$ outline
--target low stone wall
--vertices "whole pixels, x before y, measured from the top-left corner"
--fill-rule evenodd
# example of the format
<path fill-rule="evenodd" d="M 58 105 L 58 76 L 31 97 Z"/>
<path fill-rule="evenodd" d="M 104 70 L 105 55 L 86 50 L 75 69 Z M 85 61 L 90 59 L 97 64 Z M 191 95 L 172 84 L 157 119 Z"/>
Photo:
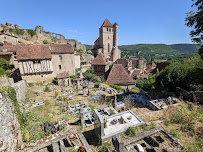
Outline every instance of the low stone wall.
<path fill-rule="evenodd" d="M 17 151 L 16 150 L 16 148 L 17 146 L 22 144 L 22 138 L 21 134 L 20 125 L 16 117 L 16 115 L 14 112 L 14 107 L 7 93 L 5 92 L 0 92 L 0 130 L 0 151 L 11 152 Z"/>
<path fill-rule="evenodd" d="M 25 96 L 25 95 L 27 91 L 27 82 L 24 80 L 22 80 L 18 82 L 11 85 L 11 87 L 13 87 L 14 88 L 16 92 L 16 96 L 18 101 L 19 107 L 22 112 L 24 104 Z"/>

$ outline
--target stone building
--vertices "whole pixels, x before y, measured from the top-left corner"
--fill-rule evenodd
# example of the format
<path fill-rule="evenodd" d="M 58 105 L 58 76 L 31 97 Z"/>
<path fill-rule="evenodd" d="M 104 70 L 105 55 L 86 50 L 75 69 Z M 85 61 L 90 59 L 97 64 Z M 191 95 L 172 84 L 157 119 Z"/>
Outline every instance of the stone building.
<path fill-rule="evenodd" d="M 138 67 L 142 69 L 145 69 L 147 64 L 147 62 L 145 58 L 141 57 L 139 58 L 130 58 L 128 59 L 132 60 L 132 65 L 133 63 L 134 67 L 138 68 Z"/>
<path fill-rule="evenodd" d="M 102 25 L 99 30 L 99 37 L 94 43 L 94 50 L 93 48 L 92 53 L 93 51 L 95 58 L 98 54 L 103 53 L 105 57 L 109 60 L 114 62 L 115 61 L 119 58 L 121 58 L 121 52 L 118 48 L 118 25 L 117 23 L 111 24 L 107 18 Z"/>
<path fill-rule="evenodd" d="M 105 78 L 105 75 L 106 73 L 109 69 L 109 63 L 108 61 L 105 57 L 103 53 L 100 53 L 100 54 L 96 56 L 96 57 L 92 62 L 91 64 L 93 68 L 96 75 L 101 77 Z"/>
<path fill-rule="evenodd" d="M 71 77 L 71 75 L 75 75 L 75 70 L 80 63 L 80 59 L 75 53 L 72 46 L 69 44 L 49 44 L 51 45 L 43 44 L 18 44 L 8 47 L 0 47 L 0 57 L 4 57 L 5 59 L 5 55 L 6 53 L 7 60 L 11 62 L 16 69 L 20 68 L 19 69 L 21 77 L 27 81 L 28 82 L 34 82 L 43 80 L 48 81 L 52 81 L 54 77 L 57 77 L 57 74 L 64 73 L 68 73 Z"/>

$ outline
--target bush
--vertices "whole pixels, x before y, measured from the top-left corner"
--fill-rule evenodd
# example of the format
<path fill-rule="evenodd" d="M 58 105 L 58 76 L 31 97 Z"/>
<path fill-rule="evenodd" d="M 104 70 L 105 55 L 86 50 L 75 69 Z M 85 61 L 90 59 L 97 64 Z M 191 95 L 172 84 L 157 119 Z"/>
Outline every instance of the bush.
<path fill-rule="evenodd" d="M 153 122 L 151 125 L 151 129 L 152 129 L 156 128 L 156 124 Z"/>
<path fill-rule="evenodd" d="M 121 87 L 117 85 L 113 84 L 106 83 L 109 85 L 109 86 L 117 90 L 123 91 L 125 90 Z"/>
<path fill-rule="evenodd" d="M 179 112 L 174 112 L 172 117 L 171 120 L 172 123 L 180 123 L 184 121 L 185 119 L 185 115 L 183 113 Z"/>
<path fill-rule="evenodd" d="M 94 55 L 92 52 L 84 52 L 87 54 Z"/>
<path fill-rule="evenodd" d="M 94 86 L 95 88 L 99 88 L 100 82 L 96 82 Z"/>
<path fill-rule="evenodd" d="M 0 67 L 0 76 L 7 74 L 6 73 L 4 69 Z"/>
<path fill-rule="evenodd" d="M 130 89 L 129 91 L 133 93 L 140 93 L 140 90 L 138 89 Z"/>
<path fill-rule="evenodd" d="M 110 145 L 111 147 L 111 144 L 107 142 L 105 142 L 100 149 L 99 152 L 107 152 L 108 151 L 107 149 Z"/>
<path fill-rule="evenodd" d="M 5 71 L 9 69 L 10 67 L 9 62 L 6 60 L 2 58 L 0 58 L 0 67 L 4 69 Z"/>
<path fill-rule="evenodd" d="M 52 81 L 53 84 L 58 85 L 58 79 L 56 78 L 55 77 Z"/>
<path fill-rule="evenodd" d="M 23 35 L 24 34 L 24 30 L 22 29 L 15 29 L 15 33 L 18 35 Z"/>
<path fill-rule="evenodd" d="M 46 92 L 50 92 L 51 91 L 48 85 L 46 85 L 44 91 Z"/>
<path fill-rule="evenodd" d="M 127 136 L 131 136 L 131 137 L 136 135 L 135 128 L 133 127 L 129 127 L 125 133 Z"/>
<path fill-rule="evenodd" d="M 73 75 L 69 77 L 72 79 L 76 79 L 77 77 L 77 75 Z"/>
<path fill-rule="evenodd" d="M 146 124 L 143 124 L 139 127 L 142 128 L 140 129 L 147 130 L 147 128 Z"/>
<path fill-rule="evenodd" d="M 170 135 L 171 133 L 174 137 L 178 138 L 179 136 L 178 131 L 174 129 L 171 129 L 170 131 Z"/>
<path fill-rule="evenodd" d="M 188 123 L 190 124 L 185 124 L 185 125 L 181 127 L 181 130 L 184 132 L 190 131 L 194 132 L 195 131 L 195 127 L 193 123 Z"/>
<path fill-rule="evenodd" d="M 32 38 L 35 34 L 36 36 L 36 31 L 34 30 L 28 30 L 28 34 L 32 35 L 31 36 Z"/>
<path fill-rule="evenodd" d="M 49 44 L 48 40 L 43 40 L 43 44 Z"/>

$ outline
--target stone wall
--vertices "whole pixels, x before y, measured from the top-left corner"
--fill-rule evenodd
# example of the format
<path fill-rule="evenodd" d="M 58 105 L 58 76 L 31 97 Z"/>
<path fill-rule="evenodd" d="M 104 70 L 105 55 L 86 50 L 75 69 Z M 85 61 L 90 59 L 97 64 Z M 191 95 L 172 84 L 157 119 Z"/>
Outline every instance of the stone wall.
<path fill-rule="evenodd" d="M 86 49 L 86 46 L 77 41 L 78 40 L 72 39 L 65 39 L 65 37 L 61 34 L 56 33 L 46 32 L 42 26 L 37 26 L 36 25 L 35 30 L 21 29 L 22 32 L 23 30 L 23 34 L 16 34 L 15 32 L 8 30 L 13 27 L 10 26 L 3 26 L 3 30 L 0 31 L 10 35 L 13 35 L 19 38 L 19 39 L 23 39 L 28 41 L 32 41 L 33 42 L 37 40 L 41 43 L 43 43 L 44 40 L 46 40 L 50 43 L 65 44 L 70 44 L 77 49 L 82 49 L 85 53 Z M 31 31 L 36 34 L 33 35 L 30 35 L 30 32 L 28 31 Z M 16 29 L 18 28 L 14 28 L 12 29 Z M 2 28 L 1 24 L 0 27 Z"/>
<path fill-rule="evenodd" d="M 0 87 L 7 86 L 8 86 L 14 83 L 12 78 L 9 78 L 5 75 L 1 76 L 0 77 Z"/>
<path fill-rule="evenodd" d="M 0 130 L 0 151 L 3 152 L 12 152 L 16 151 L 17 146 L 22 144 L 22 138 L 21 134 L 20 125 L 18 121 L 14 112 L 14 107 L 11 102 L 10 98 L 9 98 L 7 93 L 3 92 L 0 92 Z"/>
<path fill-rule="evenodd" d="M 10 86 L 13 87 L 15 89 L 16 93 L 17 100 L 19 105 L 20 110 L 23 111 L 24 102 L 25 98 L 25 95 L 27 91 L 27 82 L 24 80 L 22 80 L 18 82 L 13 84 L 13 85 Z"/>

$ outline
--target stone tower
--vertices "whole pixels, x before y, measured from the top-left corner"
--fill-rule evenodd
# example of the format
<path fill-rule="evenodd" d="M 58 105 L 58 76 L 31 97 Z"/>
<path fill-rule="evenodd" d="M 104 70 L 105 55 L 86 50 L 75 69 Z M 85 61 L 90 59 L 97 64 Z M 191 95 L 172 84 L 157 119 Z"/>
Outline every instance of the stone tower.
<path fill-rule="evenodd" d="M 118 48 L 118 24 L 116 23 L 113 25 L 110 23 L 108 19 L 106 19 L 103 23 L 99 30 L 99 37 L 94 43 L 94 49 L 92 51 L 94 54 L 96 56 L 101 53 L 103 53 L 105 57 L 111 61 L 116 61 L 119 57 L 120 59 L 121 54 L 120 50 Z"/>

